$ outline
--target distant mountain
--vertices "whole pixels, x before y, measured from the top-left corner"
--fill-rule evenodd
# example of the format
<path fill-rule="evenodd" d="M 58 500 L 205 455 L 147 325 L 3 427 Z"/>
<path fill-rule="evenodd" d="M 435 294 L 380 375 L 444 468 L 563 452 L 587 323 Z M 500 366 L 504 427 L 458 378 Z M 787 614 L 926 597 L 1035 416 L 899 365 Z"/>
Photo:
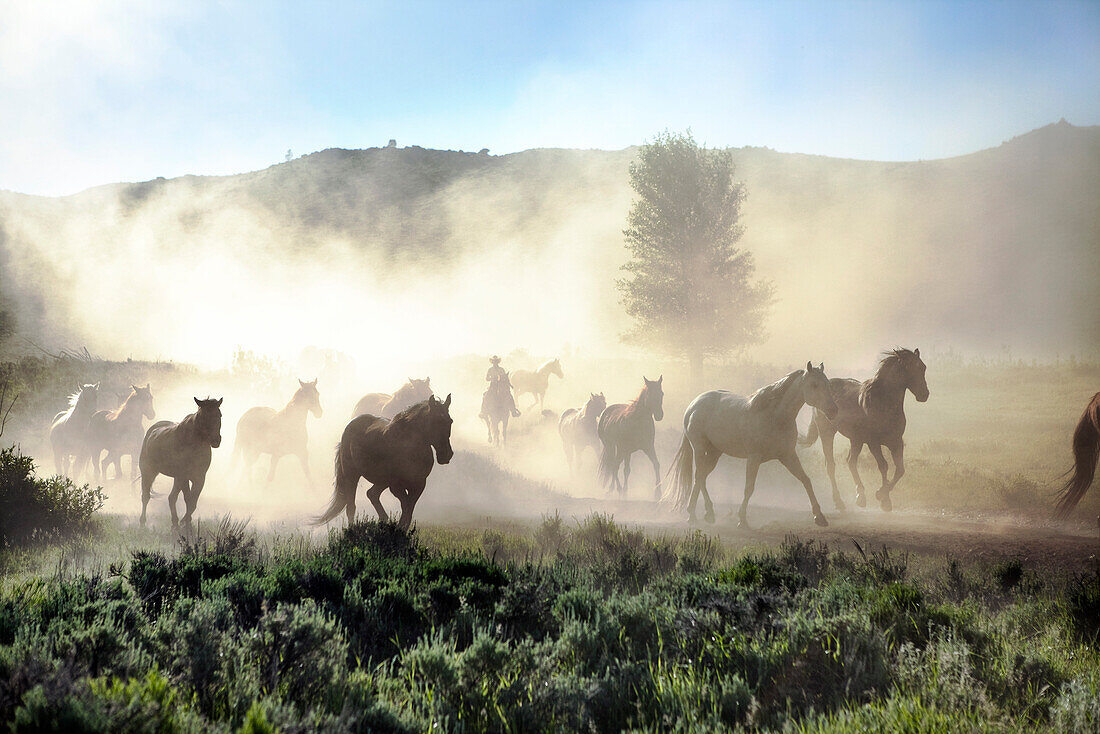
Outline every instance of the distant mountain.
<path fill-rule="evenodd" d="M 83 344 L 107 354 L 169 355 L 202 339 L 200 328 L 183 326 L 189 296 L 202 313 L 270 312 L 308 282 L 312 302 L 330 273 L 334 288 L 371 289 L 387 299 L 453 297 L 444 308 L 476 332 L 499 322 L 491 342 L 614 345 L 624 322 L 613 285 L 625 256 L 621 234 L 631 199 L 627 169 L 636 151 L 531 150 L 503 156 L 414 148 L 329 149 L 259 171 L 226 177 L 193 176 L 97 187 L 69 197 L 47 198 L 0 192 L 0 294 L 19 305 L 17 327 L 38 340 Z M 763 147 L 730 150 L 747 189 L 744 246 L 756 254 L 759 274 L 776 283 L 777 300 L 762 353 L 772 358 L 839 355 L 860 359 L 894 343 L 959 348 L 970 352 L 1009 349 L 1018 354 L 1096 354 L 1100 349 L 1100 127 L 1076 127 L 1061 121 L 974 154 L 944 160 L 886 163 L 777 152 Z M 241 333 L 217 338 L 250 342 L 246 313 L 233 322 Z"/>

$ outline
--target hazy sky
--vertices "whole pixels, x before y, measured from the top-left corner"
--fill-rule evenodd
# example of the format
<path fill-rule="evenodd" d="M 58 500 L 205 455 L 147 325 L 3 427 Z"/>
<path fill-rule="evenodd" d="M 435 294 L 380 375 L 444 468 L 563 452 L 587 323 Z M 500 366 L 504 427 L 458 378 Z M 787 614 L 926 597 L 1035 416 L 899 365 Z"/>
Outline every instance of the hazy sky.
<path fill-rule="evenodd" d="M 66 194 L 100 183 L 187 174 L 225 174 L 261 168 L 281 160 L 289 147 L 297 155 L 329 147 L 372 148 L 396 137 L 398 144 L 504 153 L 534 147 L 623 148 L 666 128 L 691 128 L 702 143 L 725 146 L 764 145 L 784 151 L 873 159 L 927 159 L 971 152 L 1064 117 L 1076 125 L 1100 124 L 1100 2 L 770 2 L 763 3 L 349 2 L 308 3 L 0 0 L 0 188 L 40 194 Z"/>

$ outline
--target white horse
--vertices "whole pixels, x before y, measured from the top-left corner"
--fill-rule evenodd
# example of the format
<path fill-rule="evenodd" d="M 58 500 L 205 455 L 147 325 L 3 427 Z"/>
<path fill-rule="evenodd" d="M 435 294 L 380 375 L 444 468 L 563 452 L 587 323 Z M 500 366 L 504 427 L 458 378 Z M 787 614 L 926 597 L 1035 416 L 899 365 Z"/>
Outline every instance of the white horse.
<path fill-rule="evenodd" d="M 57 473 L 77 479 L 87 461 L 86 445 L 90 419 L 97 409 L 99 383 L 83 385 L 69 397 L 69 409 L 57 414 L 49 430 L 49 435 Z"/>
<path fill-rule="evenodd" d="M 797 431 L 796 416 L 805 403 L 819 409 L 829 418 L 835 417 L 838 410 L 822 365 L 816 368 L 808 362 L 805 370 L 795 371 L 773 384 L 760 389 L 747 398 L 722 390 L 709 391 L 698 396 L 687 408 L 684 418 L 685 433 L 674 461 L 672 487 L 679 508 L 686 507 L 691 521 L 695 521 L 695 506 L 701 491 L 705 501 L 705 522 L 715 522 L 713 505 L 706 487 L 706 480 L 723 454 L 747 459 L 744 497 L 738 514 L 739 526 L 747 527 L 746 512 L 761 463 L 777 459 L 805 486 L 816 525 L 827 525 L 809 479 L 796 454 Z"/>
<path fill-rule="evenodd" d="M 518 369 L 513 371 L 510 376 L 517 404 L 521 394 L 530 393 L 536 398 L 532 403 L 532 407 L 537 403 L 541 411 L 545 394 L 548 388 L 550 374 L 554 374 L 560 379 L 564 379 L 563 371 L 559 359 L 555 358 L 544 363 L 535 371 Z"/>

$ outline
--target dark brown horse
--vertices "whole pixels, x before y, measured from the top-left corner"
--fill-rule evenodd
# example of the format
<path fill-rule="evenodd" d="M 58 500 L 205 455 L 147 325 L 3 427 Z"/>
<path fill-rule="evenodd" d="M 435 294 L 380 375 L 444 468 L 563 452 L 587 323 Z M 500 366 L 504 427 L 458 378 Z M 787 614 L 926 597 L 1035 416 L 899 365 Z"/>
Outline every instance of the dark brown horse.
<path fill-rule="evenodd" d="M 638 397 L 630 403 L 609 405 L 601 414 L 597 426 L 597 432 L 602 448 L 598 470 L 601 481 L 613 491 L 617 489 L 625 497 L 630 473 L 630 455 L 637 451 L 643 451 L 650 460 L 655 474 L 656 482 L 655 495 L 658 500 L 661 496 L 661 482 L 660 465 L 654 448 L 655 422 L 663 419 L 663 375 L 653 382 L 643 377 L 644 385 Z M 620 484 L 618 473 L 619 465 L 623 464 L 623 478 Z"/>
<path fill-rule="evenodd" d="M 131 385 L 129 393 L 116 410 L 101 410 L 93 414 L 89 422 L 86 443 L 86 450 L 91 459 L 96 481 L 107 481 L 106 469 L 113 463 L 116 470 L 116 479 L 122 478 L 121 457 L 128 454 L 131 458 L 131 481 L 138 476 L 137 458 L 144 437 L 143 418 L 154 419 L 155 413 L 150 385 L 142 387 Z M 103 451 L 107 452 L 100 462 Z"/>
<path fill-rule="evenodd" d="M 714 522 L 714 508 L 705 484 L 723 454 L 746 459 L 746 477 L 743 498 L 738 515 L 740 527 L 747 527 L 747 505 L 754 491 L 759 467 L 767 461 L 778 460 L 805 486 L 816 525 L 828 525 L 813 491 L 811 481 L 801 465 L 796 452 L 797 433 L 796 417 L 804 404 L 809 404 L 829 415 L 836 416 L 837 406 L 830 392 L 823 364 L 816 368 L 808 362 L 806 369 L 793 372 L 775 383 L 761 388 L 747 398 L 722 390 L 705 392 L 695 398 L 684 413 L 684 436 L 674 462 L 672 472 L 674 477 L 670 495 L 676 498 L 678 507 L 687 509 L 690 520 L 694 522 L 696 503 L 701 493 L 705 502 L 705 521 Z"/>
<path fill-rule="evenodd" d="M 168 498 L 173 530 L 179 526 L 176 504 L 179 494 L 183 492 L 186 510 L 182 524 L 189 526 L 211 462 L 213 448 L 220 447 L 222 416 L 220 409 L 223 399 L 194 400 L 199 409 L 178 422 L 160 421 L 150 426 L 142 444 L 139 460 L 142 490 L 142 511 L 140 521 L 143 527 L 146 523 L 147 506 L 151 496 L 151 486 L 159 473 L 175 479 Z"/>
<path fill-rule="evenodd" d="M 591 447 L 598 460 L 601 450 L 597 426 L 599 417 L 606 407 L 606 400 L 602 392 L 598 394 L 592 394 L 581 409 L 571 408 L 563 412 L 559 420 L 559 431 L 571 476 L 580 465 L 581 456 L 585 448 Z"/>
<path fill-rule="evenodd" d="M 90 419 L 97 409 L 99 383 L 83 385 L 69 397 L 69 410 L 57 413 L 49 431 L 49 437 L 54 456 L 56 470 L 58 474 L 75 477 L 82 472 L 86 454 L 85 447 Z"/>
<path fill-rule="evenodd" d="M 360 415 L 373 415 L 391 419 L 410 406 L 426 400 L 434 394 L 430 386 L 430 377 L 422 380 L 409 378 L 408 382 L 391 395 L 382 393 L 369 393 L 363 396 L 357 403 L 353 412 L 353 417 Z"/>
<path fill-rule="evenodd" d="M 316 379 L 311 382 L 298 381 L 299 387 L 284 408 L 278 411 L 269 407 L 252 407 L 238 421 L 234 444 L 233 459 L 234 465 L 239 457 L 243 457 L 246 474 L 251 485 L 253 478 L 253 465 L 261 454 L 267 454 L 271 457 L 266 484 L 273 482 L 279 460 L 285 455 L 293 455 L 297 457 L 307 481 L 312 485 L 308 459 L 308 437 L 306 428 L 307 416 L 311 411 L 317 419 L 323 416 Z"/>
<path fill-rule="evenodd" d="M 815 409 L 807 437 L 799 441 L 801 446 L 810 446 L 820 436 L 833 493 L 833 500 L 838 511 L 845 508 L 837 487 L 833 449 L 834 436 L 838 432 L 850 439 L 851 445 L 847 462 L 857 488 L 856 504 L 863 508 L 866 504 L 865 489 L 858 471 L 858 460 L 863 446 L 867 445 L 876 461 L 882 477 L 882 484 L 876 495 L 884 512 L 892 509 L 890 492 L 905 473 L 903 435 L 906 425 L 904 398 L 907 390 L 912 392 L 918 402 L 924 402 L 930 397 L 925 374 L 927 365 L 921 360 L 919 350 L 895 349 L 884 353 L 874 377 L 861 383 L 853 379 L 837 378 L 830 379 L 830 389 L 838 407 L 838 415 L 832 420 L 820 410 Z M 888 465 L 882 450 L 884 446 L 889 449 L 895 465 L 894 478 L 888 479 Z"/>
<path fill-rule="evenodd" d="M 441 464 L 448 464 L 454 453 L 450 443 L 452 420 L 449 414 L 451 399 L 450 395 L 442 402 L 433 397 L 404 410 L 391 420 L 371 415 L 354 417 L 345 428 L 335 456 L 335 488 L 331 501 L 323 513 L 312 521 L 316 525 L 328 522 L 344 511 L 350 523 L 356 513 L 355 497 L 359 479 L 364 477 L 371 485 L 366 494 L 382 520 L 387 520 L 388 516 L 380 501 L 381 493 L 388 488 L 401 504 L 400 526 L 406 529 L 410 526 L 415 505 L 425 488 L 426 480 L 434 465 L 432 449 L 436 449 L 434 458 Z"/>
<path fill-rule="evenodd" d="M 504 372 L 502 376 L 495 374 L 484 394 L 482 418 L 486 424 L 488 431 L 488 441 L 491 445 L 498 446 L 506 443 L 509 420 L 514 410 L 514 401 L 512 395 L 512 387 L 508 374 Z"/>
<path fill-rule="evenodd" d="M 1067 474 L 1071 475 L 1062 489 L 1056 512 L 1058 518 L 1065 519 L 1077 505 L 1093 482 L 1098 461 L 1100 461 L 1100 393 L 1096 393 L 1085 409 L 1077 425 L 1073 435 L 1072 446 L 1074 458 L 1074 467 Z"/>

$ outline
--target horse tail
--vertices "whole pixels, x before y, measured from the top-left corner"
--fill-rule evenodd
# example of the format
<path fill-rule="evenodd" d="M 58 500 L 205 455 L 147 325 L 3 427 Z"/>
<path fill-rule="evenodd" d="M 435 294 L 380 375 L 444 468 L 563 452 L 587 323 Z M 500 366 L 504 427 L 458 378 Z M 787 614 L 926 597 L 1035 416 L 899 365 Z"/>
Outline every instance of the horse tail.
<path fill-rule="evenodd" d="M 1080 501 L 1092 483 L 1100 455 L 1100 393 L 1098 393 L 1083 414 L 1074 432 L 1072 444 L 1075 463 L 1072 469 L 1066 473 L 1071 475 L 1059 492 L 1061 496 L 1056 509 L 1056 518 L 1065 519 Z"/>
<path fill-rule="evenodd" d="M 343 460 L 342 453 L 342 442 L 336 445 L 335 456 L 335 474 L 334 491 L 329 503 L 321 515 L 315 517 L 310 521 L 311 525 L 318 526 L 328 523 L 340 514 L 348 504 L 348 499 L 341 491 L 339 484 Z"/>
<path fill-rule="evenodd" d="M 615 450 L 614 443 L 608 441 L 602 434 L 600 438 L 602 449 L 599 460 L 597 472 L 600 483 L 604 486 L 612 486 L 617 474 L 617 466 L 615 460 Z"/>
<path fill-rule="evenodd" d="M 813 445 L 819 438 L 819 430 L 816 421 L 816 416 L 811 418 L 810 425 L 806 436 L 799 436 L 797 444 L 802 447 L 808 447 Z"/>
<path fill-rule="evenodd" d="M 668 473 L 671 477 L 667 493 L 662 498 L 662 502 L 674 500 L 676 509 L 683 509 L 688 504 L 693 483 L 693 464 L 694 452 L 685 432 L 678 450 L 674 457 Z"/>

